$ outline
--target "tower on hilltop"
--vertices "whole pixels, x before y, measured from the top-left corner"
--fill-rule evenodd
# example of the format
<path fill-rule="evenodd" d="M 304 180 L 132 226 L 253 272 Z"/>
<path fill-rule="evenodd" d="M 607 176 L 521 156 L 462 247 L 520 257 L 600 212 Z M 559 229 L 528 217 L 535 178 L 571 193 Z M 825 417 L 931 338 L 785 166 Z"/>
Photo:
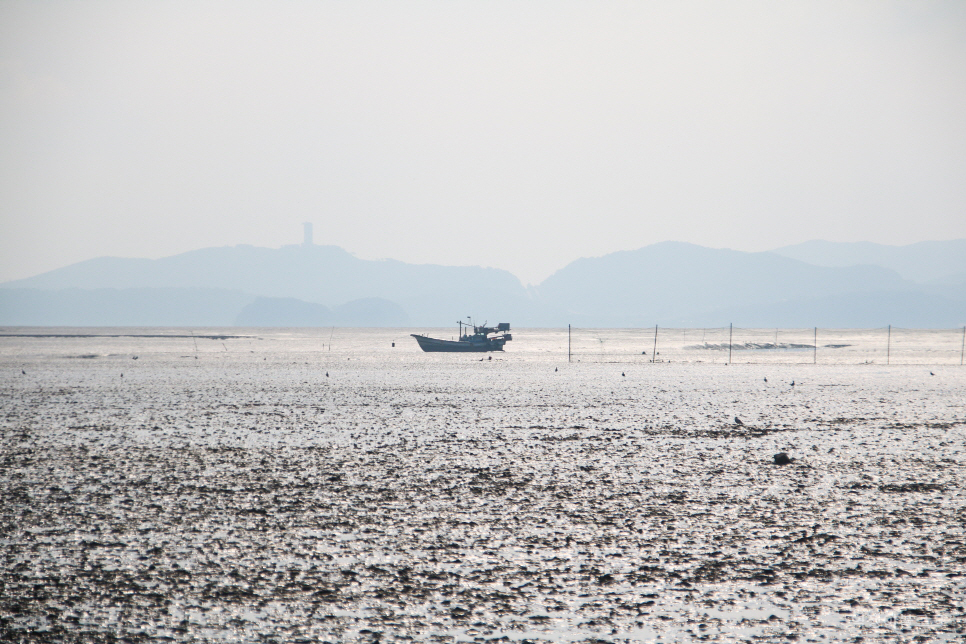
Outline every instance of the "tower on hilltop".
<path fill-rule="evenodd" d="M 304 233 L 303 246 L 309 246 L 313 245 L 313 224 L 309 222 L 303 222 L 303 227 Z"/>

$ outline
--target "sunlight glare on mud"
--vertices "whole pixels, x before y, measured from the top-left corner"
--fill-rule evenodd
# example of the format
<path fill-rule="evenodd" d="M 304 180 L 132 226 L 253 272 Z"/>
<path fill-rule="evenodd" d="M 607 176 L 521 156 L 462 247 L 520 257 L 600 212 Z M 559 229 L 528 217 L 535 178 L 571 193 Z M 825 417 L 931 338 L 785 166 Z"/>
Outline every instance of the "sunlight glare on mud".
<path fill-rule="evenodd" d="M 442 642 L 839 641 L 865 637 L 867 641 L 961 641 L 966 625 L 966 369 L 957 365 L 765 364 L 701 361 L 567 360 L 566 352 L 534 330 L 516 331 L 507 351 L 481 361 L 478 354 L 421 354 L 406 330 L 223 330 L 188 336 L 180 329 L 120 337 L 82 337 L 0 337 L 2 404 L 0 638 L 5 641 L 113 641 Z M 776 466 L 774 455 L 787 452 L 791 463 Z"/>

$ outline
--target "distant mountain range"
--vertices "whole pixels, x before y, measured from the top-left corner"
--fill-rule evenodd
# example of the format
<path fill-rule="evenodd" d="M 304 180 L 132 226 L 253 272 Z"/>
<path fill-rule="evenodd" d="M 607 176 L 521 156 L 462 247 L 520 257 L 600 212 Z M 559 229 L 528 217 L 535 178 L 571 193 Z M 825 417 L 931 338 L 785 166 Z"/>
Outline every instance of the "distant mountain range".
<path fill-rule="evenodd" d="M 845 267 L 857 265 L 872 265 L 894 270 L 905 279 L 917 282 L 940 282 L 956 276 L 959 281 L 966 281 L 966 239 L 946 241 L 926 241 L 903 246 L 893 246 L 862 242 L 849 243 L 815 240 L 780 248 L 771 252 L 818 266 L 833 267 Z"/>
<path fill-rule="evenodd" d="M 478 321 L 508 321 L 517 326 L 637 327 L 658 324 L 665 326 L 826 327 L 952 327 L 966 324 L 966 239 L 895 247 L 868 243 L 850 244 L 814 241 L 766 252 L 750 253 L 670 241 L 572 262 L 535 287 L 525 288 L 512 273 L 493 268 L 416 265 L 392 260 L 364 261 L 335 246 L 299 245 L 274 249 L 246 246 L 207 248 L 156 260 L 105 257 L 89 260 L 25 279 L 0 284 L 0 326 L 448 326 L 468 314 Z"/>

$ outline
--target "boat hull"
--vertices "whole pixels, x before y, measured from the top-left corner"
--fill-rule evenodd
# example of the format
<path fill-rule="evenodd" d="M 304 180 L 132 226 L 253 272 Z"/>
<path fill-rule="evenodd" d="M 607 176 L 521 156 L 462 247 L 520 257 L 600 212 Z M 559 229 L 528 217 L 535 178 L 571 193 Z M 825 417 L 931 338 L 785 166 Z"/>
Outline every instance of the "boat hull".
<path fill-rule="evenodd" d="M 452 341 L 442 340 L 416 334 L 410 334 L 415 338 L 421 349 L 425 352 L 482 352 L 503 351 L 503 346 L 506 341 L 502 338 L 494 338 L 488 339 L 484 342 L 460 341 Z"/>

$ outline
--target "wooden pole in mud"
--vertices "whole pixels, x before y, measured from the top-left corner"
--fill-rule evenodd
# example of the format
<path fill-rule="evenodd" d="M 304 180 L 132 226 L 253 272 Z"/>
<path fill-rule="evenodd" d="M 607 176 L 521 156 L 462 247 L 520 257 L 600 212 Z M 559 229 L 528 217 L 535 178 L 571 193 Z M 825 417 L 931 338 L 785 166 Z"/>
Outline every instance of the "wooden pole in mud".
<path fill-rule="evenodd" d="M 817 364 L 817 327 L 814 328 L 813 345 L 813 364 Z"/>
<path fill-rule="evenodd" d="M 568 324 L 568 363 L 572 362 L 571 361 L 571 326 L 572 325 Z"/>
<path fill-rule="evenodd" d="M 964 363 L 964 354 L 966 354 L 966 326 L 964 326 L 963 331 L 963 338 L 961 350 L 961 367 Z"/>
<path fill-rule="evenodd" d="M 658 330 L 658 325 L 655 325 L 654 339 L 652 351 L 652 357 L 651 362 L 654 363 L 656 356 L 656 349 Z"/>
<path fill-rule="evenodd" d="M 891 325 L 892 324 L 888 325 L 887 344 L 887 365 L 891 364 L 890 363 L 891 343 Z"/>
<path fill-rule="evenodd" d="M 733 327 L 733 323 L 729 323 L 729 357 L 728 364 L 730 365 L 732 361 L 732 347 Z"/>

